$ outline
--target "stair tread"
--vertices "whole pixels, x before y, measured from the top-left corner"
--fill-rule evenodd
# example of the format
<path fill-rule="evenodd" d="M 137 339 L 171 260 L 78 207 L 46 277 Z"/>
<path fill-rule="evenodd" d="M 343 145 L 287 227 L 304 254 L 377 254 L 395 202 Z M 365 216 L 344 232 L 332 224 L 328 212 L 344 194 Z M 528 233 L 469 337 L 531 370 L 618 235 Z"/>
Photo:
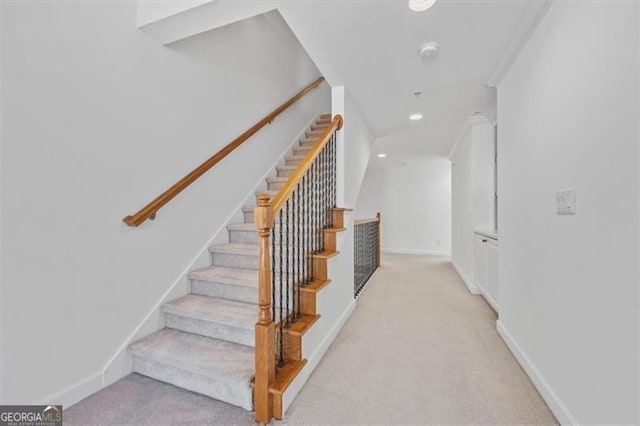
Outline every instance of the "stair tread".
<path fill-rule="evenodd" d="M 242 211 L 245 213 L 249 212 L 253 212 L 256 206 L 254 205 L 246 205 L 242 207 Z"/>
<path fill-rule="evenodd" d="M 130 345 L 129 350 L 133 355 L 145 358 L 158 363 L 167 365 L 199 375 L 226 382 L 246 382 L 248 387 L 254 375 L 254 348 L 238 344 L 166 328 L 164 328 Z"/>
<path fill-rule="evenodd" d="M 300 161 L 304 159 L 305 155 L 290 155 L 285 157 L 287 158 L 285 159 L 290 160 L 300 160 Z"/>
<path fill-rule="evenodd" d="M 284 171 L 288 171 L 295 170 L 299 167 L 296 165 L 284 165 L 280 166 L 276 166 L 277 170 Z"/>
<path fill-rule="evenodd" d="M 203 268 L 190 272 L 189 277 L 192 279 L 196 279 L 202 281 L 217 282 L 225 284 L 230 284 L 251 287 L 258 287 L 258 271 L 249 269 L 237 268 L 232 268 L 217 266 L 208 266 L 210 267 Z M 250 223 L 249 225 L 254 225 Z"/>
<path fill-rule="evenodd" d="M 251 330 L 253 329 L 257 318 L 257 305 L 241 302 L 211 297 L 191 294 L 172 301 L 163 305 L 162 310 L 164 313 L 182 316 L 209 322 L 213 322 Z"/>

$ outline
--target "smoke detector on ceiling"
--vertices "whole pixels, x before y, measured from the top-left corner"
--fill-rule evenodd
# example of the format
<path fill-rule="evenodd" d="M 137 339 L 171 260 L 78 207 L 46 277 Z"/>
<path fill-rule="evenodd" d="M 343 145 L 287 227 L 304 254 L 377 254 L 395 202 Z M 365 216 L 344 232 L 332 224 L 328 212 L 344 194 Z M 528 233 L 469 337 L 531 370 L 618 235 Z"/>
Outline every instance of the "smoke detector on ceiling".
<path fill-rule="evenodd" d="M 436 55 L 438 53 L 439 47 L 437 42 L 428 42 L 423 44 L 419 47 L 418 51 L 421 57 L 432 57 Z"/>

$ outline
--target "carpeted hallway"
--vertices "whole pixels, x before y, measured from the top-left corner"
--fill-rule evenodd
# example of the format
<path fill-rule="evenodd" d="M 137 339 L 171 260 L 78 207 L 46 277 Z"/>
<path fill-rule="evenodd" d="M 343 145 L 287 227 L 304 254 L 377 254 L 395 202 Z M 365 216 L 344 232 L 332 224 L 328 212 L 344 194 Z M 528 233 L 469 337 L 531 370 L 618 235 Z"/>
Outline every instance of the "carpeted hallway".
<path fill-rule="evenodd" d="M 445 257 L 388 254 L 383 256 L 383 266 L 372 279 L 358 301 L 357 308 L 285 416 L 285 424 L 556 424 L 556 420 L 498 335 L 495 329 L 495 314 L 481 297 L 470 295 Z M 251 414 L 242 409 L 141 376 L 132 374 L 64 411 L 65 424 L 253 424 Z"/>

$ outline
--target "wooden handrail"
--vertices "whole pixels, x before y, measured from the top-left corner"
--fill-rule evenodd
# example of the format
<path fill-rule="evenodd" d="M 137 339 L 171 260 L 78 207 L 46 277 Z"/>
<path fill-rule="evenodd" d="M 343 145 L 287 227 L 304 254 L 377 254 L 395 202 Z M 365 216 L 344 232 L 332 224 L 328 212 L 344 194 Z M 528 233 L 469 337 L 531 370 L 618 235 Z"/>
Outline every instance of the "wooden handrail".
<path fill-rule="evenodd" d="M 279 115 L 299 100 L 318 86 L 325 80 L 323 76 L 319 78 L 307 86 L 299 92 L 242 134 L 214 155 L 208 159 L 144 207 L 134 214 L 126 217 L 122 220 L 129 226 L 136 227 L 148 219 L 154 219 L 157 211 L 190 185 L 239 146 L 265 126 L 270 123 Z"/>
<path fill-rule="evenodd" d="M 319 154 L 328 142 L 330 137 L 335 130 L 340 130 L 343 125 L 343 120 L 342 116 L 338 114 L 333 119 L 331 123 L 322 134 L 317 141 L 305 156 L 296 169 L 279 191 L 273 198 L 270 203 L 274 216 L 283 208 L 288 198 L 291 196 L 298 184 L 302 179 L 306 172 L 312 165 L 314 160 Z"/>
<path fill-rule="evenodd" d="M 374 222 L 378 222 L 380 220 L 379 217 L 375 217 L 373 218 L 369 218 L 355 219 L 354 221 L 354 225 L 363 224 Z"/>

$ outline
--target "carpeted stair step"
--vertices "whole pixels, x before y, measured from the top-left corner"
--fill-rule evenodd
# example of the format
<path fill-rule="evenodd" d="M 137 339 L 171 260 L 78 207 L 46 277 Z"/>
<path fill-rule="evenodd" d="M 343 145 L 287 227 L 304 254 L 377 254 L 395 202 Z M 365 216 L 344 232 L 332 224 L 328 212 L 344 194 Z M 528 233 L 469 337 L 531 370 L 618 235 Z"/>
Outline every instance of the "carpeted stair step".
<path fill-rule="evenodd" d="M 267 179 L 268 189 L 271 190 L 278 190 L 288 181 L 289 177 L 270 177 L 268 178 Z"/>
<path fill-rule="evenodd" d="M 299 139 L 299 145 L 301 146 L 308 147 L 312 147 L 318 140 L 318 138 L 308 138 L 304 137 Z"/>
<path fill-rule="evenodd" d="M 199 295 L 188 295 L 163 305 L 162 310 L 165 315 L 166 327 L 186 332 L 205 336 L 248 346 L 254 346 L 254 327 L 257 316 L 257 305 L 253 304 Z"/>
<path fill-rule="evenodd" d="M 254 223 L 254 213 L 255 205 L 247 205 L 242 207 L 243 217 L 244 217 L 244 221 L 248 223 Z"/>
<path fill-rule="evenodd" d="M 325 129 L 318 129 L 314 130 L 307 130 L 305 133 L 306 138 L 313 138 L 317 139 L 325 133 Z"/>
<path fill-rule="evenodd" d="M 316 122 L 316 124 L 311 125 L 311 129 L 312 131 L 317 130 L 324 131 L 330 126 L 330 122 L 328 121 L 326 122 L 320 123 Z"/>
<path fill-rule="evenodd" d="M 297 165 L 304 159 L 304 155 L 290 155 L 285 157 L 285 165 Z"/>
<path fill-rule="evenodd" d="M 258 269 L 258 262 L 259 246 L 255 244 L 232 243 L 212 245 L 209 249 L 211 254 L 213 266 L 220 266 L 229 268 Z"/>
<path fill-rule="evenodd" d="M 311 147 L 312 146 L 301 146 L 299 147 L 294 147 L 292 151 L 295 156 L 301 155 L 302 156 L 306 156 L 309 151 L 310 151 Z"/>
<path fill-rule="evenodd" d="M 227 225 L 227 227 L 229 234 L 229 243 L 259 244 L 258 231 L 253 222 L 243 222 L 241 223 L 234 223 Z M 309 226 L 305 226 L 303 222 L 298 220 L 294 223 L 292 214 L 288 220 L 289 226 L 289 236 L 292 240 L 296 237 L 296 233 L 294 233 L 294 226 L 296 230 L 309 229 Z M 287 223 L 286 218 L 283 218 L 283 238 L 286 238 L 286 229 Z M 277 219 L 276 226 L 276 232 L 279 236 L 279 219 Z"/>
<path fill-rule="evenodd" d="M 220 298 L 248 303 L 257 303 L 258 289 L 258 271 L 250 269 L 230 268 L 211 266 L 193 271 L 188 275 L 191 280 L 191 294 Z"/>
<path fill-rule="evenodd" d="M 255 244 L 237 243 L 216 244 L 208 248 L 211 254 L 213 266 L 229 268 L 235 268 L 257 270 L 259 261 L 259 245 Z M 273 270 L 280 271 L 279 255 L 280 251 L 280 245 L 276 243 L 276 264 Z M 289 248 L 289 253 L 293 254 L 293 240 Z M 283 258 L 286 252 L 286 247 L 282 246 Z M 294 267 L 291 261 L 289 271 Z"/>
<path fill-rule="evenodd" d="M 288 177 L 292 175 L 298 167 L 295 165 L 291 165 L 289 166 L 279 166 L 275 169 L 277 169 L 277 176 L 280 177 Z"/>
<path fill-rule="evenodd" d="M 250 383 L 254 375 L 254 348 L 211 338 L 165 328 L 138 341 L 129 346 L 129 351 L 133 358 L 133 371 L 146 376 L 238 406 L 247 410 L 252 410 L 252 392 Z"/>

